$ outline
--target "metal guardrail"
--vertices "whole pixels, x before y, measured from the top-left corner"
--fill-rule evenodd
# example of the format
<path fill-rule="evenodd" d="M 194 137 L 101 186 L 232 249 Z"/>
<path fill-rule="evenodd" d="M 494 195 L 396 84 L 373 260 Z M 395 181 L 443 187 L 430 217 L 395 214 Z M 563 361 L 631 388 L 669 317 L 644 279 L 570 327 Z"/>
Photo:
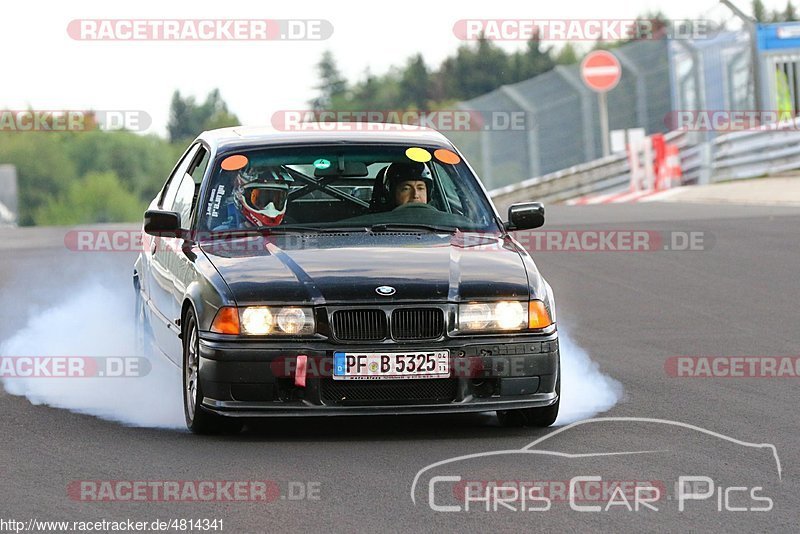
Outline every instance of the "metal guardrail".
<path fill-rule="evenodd" d="M 800 168 L 800 133 L 798 129 L 800 118 L 793 121 L 771 125 L 758 130 L 735 132 L 718 137 L 714 142 L 713 150 L 714 154 L 711 181 L 716 182 L 772 175 Z"/>
<path fill-rule="evenodd" d="M 766 125 L 758 129 L 728 133 L 716 137 L 713 141 L 701 142 L 699 132 L 675 131 L 665 135 L 666 142 L 678 144 L 684 185 L 703 184 L 773 175 L 800 168 L 800 116 L 792 121 Z M 602 193 L 623 187 L 630 179 L 630 170 L 626 155 L 618 154 L 567 168 L 556 172 L 490 191 L 494 202 L 502 214 L 512 203 L 533 200 L 548 202 L 559 202 L 586 195 Z"/>
<path fill-rule="evenodd" d="M 586 195 L 597 194 L 620 189 L 630 183 L 630 165 L 626 154 L 620 153 L 564 169 L 539 177 L 532 178 L 519 183 L 488 191 L 499 212 L 504 214 L 510 204 L 531 200 L 550 203 L 561 202 Z M 703 156 L 701 147 L 694 142 L 695 135 L 685 131 L 675 131 L 665 135 L 666 142 L 678 144 L 684 176 L 684 183 L 697 183 L 701 177 Z"/>
<path fill-rule="evenodd" d="M 16 225 L 16 217 L 4 204 L 0 203 L 0 226 Z"/>
<path fill-rule="evenodd" d="M 500 213 L 504 213 L 511 204 L 527 200 L 534 200 L 544 202 L 557 202 L 618 187 L 629 182 L 630 168 L 626 154 L 619 154 L 571 167 L 559 171 L 493 190 L 489 192 L 495 205 Z"/>
<path fill-rule="evenodd" d="M 16 168 L 12 165 L 4 164 L 0 166 L 0 226 L 15 226 L 17 223 L 17 211 L 18 193 Z"/>

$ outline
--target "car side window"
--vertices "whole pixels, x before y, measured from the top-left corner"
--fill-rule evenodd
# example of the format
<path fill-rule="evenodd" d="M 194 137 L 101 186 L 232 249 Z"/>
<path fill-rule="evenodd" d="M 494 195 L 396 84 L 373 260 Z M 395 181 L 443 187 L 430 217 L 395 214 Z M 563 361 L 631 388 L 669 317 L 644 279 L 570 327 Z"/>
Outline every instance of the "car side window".
<path fill-rule="evenodd" d="M 180 214 L 181 229 L 189 229 L 191 224 L 192 209 L 195 197 L 195 183 L 192 175 L 187 173 L 180 182 L 176 192 L 176 195 L 172 206 L 171 210 Z"/>
<path fill-rule="evenodd" d="M 160 206 L 162 210 L 171 211 L 179 187 L 183 177 L 186 173 L 189 166 L 194 160 L 197 152 L 201 147 L 198 143 L 186 152 L 184 156 L 181 160 L 168 180 L 161 198 Z"/>
<path fill-rule="evenodd" d="M 198 153 L 194 159 L 194 163 L 189 167 L 188 172 L 192 177 L 195 184 L 200 185 L 201 183 L 208 165 L 209 159 L 209 151 L 201 146 Z"/>
<path fill-rule="evenodd" d="M 202 179 L 209 161 L 209 152 L 204 147 L 200 146 L 191 160 L 182 179 L 178 183 L 173 201 L 170 210 L 180 214 L 181 226 L 182 229 L 189 229 L 191 225 L 191 221 L 194 207 L 196 203 Z"/>

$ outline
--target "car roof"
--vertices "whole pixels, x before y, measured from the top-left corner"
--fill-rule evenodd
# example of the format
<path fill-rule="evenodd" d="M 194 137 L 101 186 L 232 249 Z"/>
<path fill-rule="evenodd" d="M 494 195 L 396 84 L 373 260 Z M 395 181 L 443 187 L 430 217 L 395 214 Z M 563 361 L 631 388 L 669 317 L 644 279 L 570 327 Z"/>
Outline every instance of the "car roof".
<path fill-rule="evenodd" d="M 290 131 L 277 129 L 271 126 L 260 127 L 238 126 L 205 131 L 196 139 L 204 141 L 213 149 L 219 152 L 236 149 L 287 145 L 322 144 L 374 144 L 434 145 L 449 149 L 453 146 L 446 137 L 437 131 L 426 127 L 407 125 L 376 123 L 352 123 L 342 122 L 336 123 L 336 129 L 332 131 L 333 123 L 304 123 L 302 131 Z"/>

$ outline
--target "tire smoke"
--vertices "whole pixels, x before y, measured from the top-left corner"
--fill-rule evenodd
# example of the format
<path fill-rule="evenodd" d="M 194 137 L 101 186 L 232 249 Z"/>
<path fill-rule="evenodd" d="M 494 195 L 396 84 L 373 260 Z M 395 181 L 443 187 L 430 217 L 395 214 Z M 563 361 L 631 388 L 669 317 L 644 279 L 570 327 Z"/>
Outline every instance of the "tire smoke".
<path fill-rule="evenodd" d="M 0 344 L 0 356 L 25 356 L 149 357 L 150 372 L 140 377 L 2 378 L 7 393 L 26 397 L 33 405 L 45 405 L 91 415 L 133 426 L 164 428 L 184 428 L 181 392 L 181 375 L 179 369 L 161 355 L 135 355 L 134 308 L 133 289 L 129 286 L 112 289 L 101 281 L 80 285 L 72 291 L 67 299 L 30 316 L 26 325 Z"/>
<path fill-rule="evenodd" d="M 598 364 L 591 359 L 586 351 L 575 343 L 570 337 L 566 329 L 560 329 L 559 334 L 559 341 L 562 371 L 562 380 L 561 389 L 562 397 L 558 418 L 554 425 L 563 425 L 594 416 L 611 408 L 622 398 L 622 385 L 616 380 L 602 373 L 599 368 Z"/>
<path fill-rule="evenodd" d="M 103 279 L 81 284 L 59 303 L 32 313 L 24 327 L 0 344 L 0 356 L 43 356 L 148 357 L 151 371 L 142 377 L 44 378 L 2 378 L 7 393 L 26 397 L 34 405 L 45 405 L 91 415 L 133 426 L 184 429 L 180 370 L 161 354 L 135 355 L 134 301 L 132 288 L 121 289 Z M 619 382 L 603 374 L 587 352 L 572 340 L 563 327 L 560 333 L 562 375 L 562 398 L 557 425 L 568 424 L 610 409 L 622 398 L 622 387 Z"/>

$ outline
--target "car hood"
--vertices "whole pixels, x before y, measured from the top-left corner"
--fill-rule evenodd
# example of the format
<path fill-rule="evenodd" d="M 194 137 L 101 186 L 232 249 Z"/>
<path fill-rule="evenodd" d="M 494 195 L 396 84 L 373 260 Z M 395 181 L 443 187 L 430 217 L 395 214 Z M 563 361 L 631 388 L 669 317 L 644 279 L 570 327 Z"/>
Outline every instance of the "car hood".
<path fill-rule="evenodd" d="M 204 242 L 201 248 L 226 282 L 238 305 L 296 303 L 330 304 L 351 303 L 385 303 L 409 301 L 453 302 L 502 298 L 529 299 L 532 291 L 528 275 L 539 277 L 532 262 L 524 262 L 517 243 L 513 239 L 492 234 L 364 233 L 298 235 L 292 234 L 248 237 Z M 379 295 L 375 289 L 380 286 L 392 286 L 396 292 L 390 296 Z"/>

